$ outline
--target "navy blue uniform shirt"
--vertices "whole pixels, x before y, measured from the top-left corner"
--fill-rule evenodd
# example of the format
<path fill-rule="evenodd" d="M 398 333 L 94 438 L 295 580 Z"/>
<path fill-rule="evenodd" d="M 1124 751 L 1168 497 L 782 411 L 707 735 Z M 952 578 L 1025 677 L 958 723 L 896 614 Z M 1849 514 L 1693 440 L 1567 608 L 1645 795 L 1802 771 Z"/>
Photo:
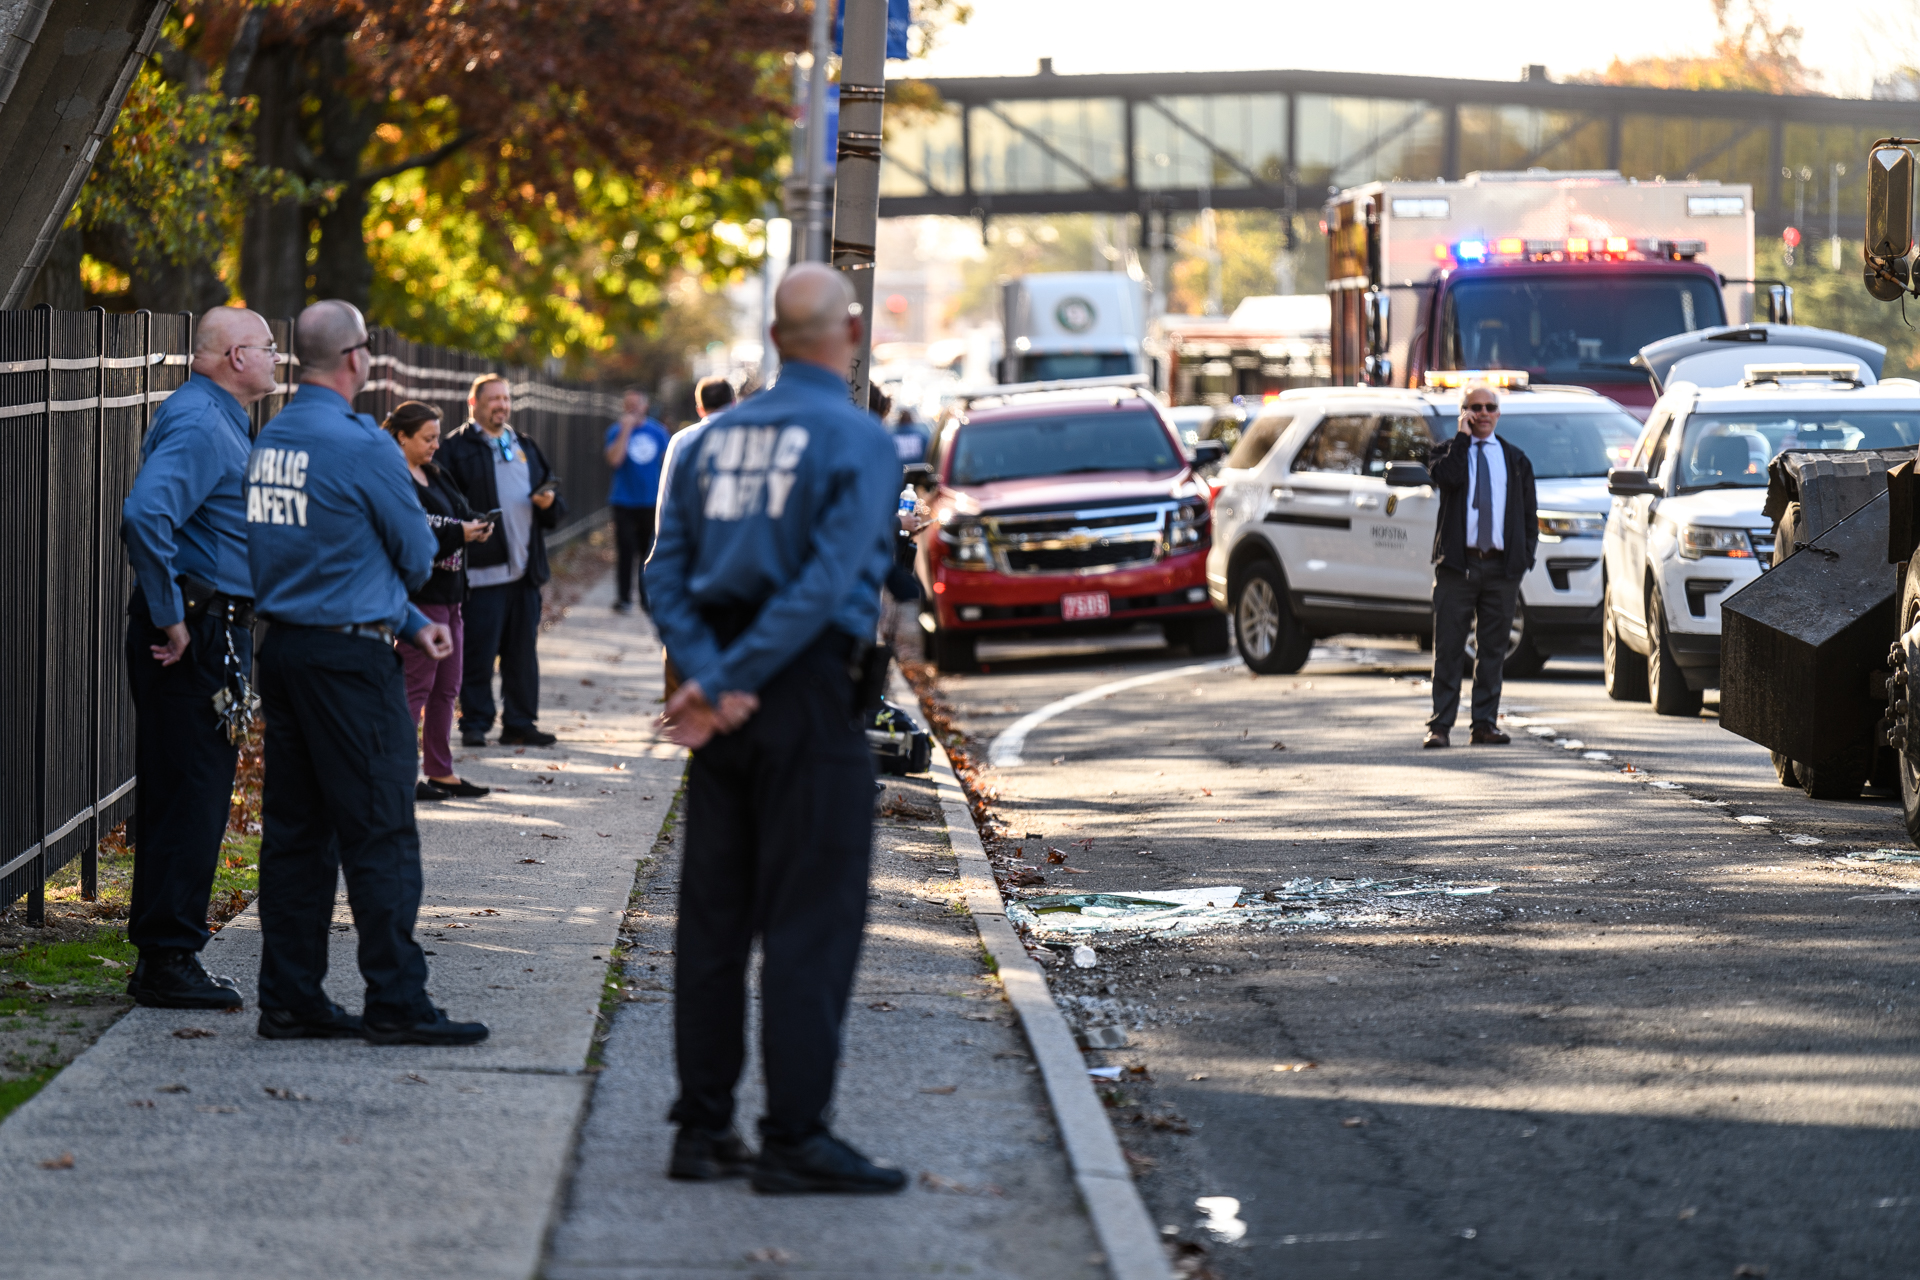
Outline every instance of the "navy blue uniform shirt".
<path fill-rule="evenodd" d="M 655 547 L 644 572 L 655 621 L 678 669 L 713 701 L 728 691 L 756 692 L 831 625 L 864 642 L 872 637 L 879 613 L 878 590 L 892 560 L 902 470 L 887 432 L 872 416 L 850 405 L 846 381 L 827 368 L 793 360 L 783 365 L 777 385 L 708 419 L 673 454 Z M 703 607 L 759 607 L 754 624 L 723 649 L 701 615 Z"/>
<path fill-rule="evenodd" d="M 142 464 L 123 506 L 122 537 L 155 626 L 163 627 L 184 621 L 184 606 L 177 580 L 182 574 L 211 583 L 223 594 L 244 599 L 252 594 L 248 558 L 244 482 L 251 444 L 248 415 L 233 396 L 209 378 L 195 377 L 169 395 L 153 418 L 142 445 Z"/>
<path fill-rule="evenodd" d="M 247 473 L 248 548 L 256 612 L 273 622 L 304 626 L 385 623 L 408 638 L 430 622 L 407 598 L 430 578 L 437 545 L 399 446 L 366 415 L 354 413 L 347 401 L 329 388 L 304 384 L 257 438 Z"/>

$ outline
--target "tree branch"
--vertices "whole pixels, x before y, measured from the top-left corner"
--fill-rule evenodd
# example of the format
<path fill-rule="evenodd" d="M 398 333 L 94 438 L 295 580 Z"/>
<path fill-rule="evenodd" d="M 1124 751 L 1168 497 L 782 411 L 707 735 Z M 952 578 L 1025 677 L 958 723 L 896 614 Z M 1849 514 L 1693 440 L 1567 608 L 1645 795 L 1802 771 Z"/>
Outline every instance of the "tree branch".
<path fill-rule="evenodd" d="M 412 156 L 390 165 L 358 174 L 353 180 L 356 185 L 366 186 L 417 168 L 431 167 L 446 159 L 460 149 L 480 136 L 478 130 L 464 130 L 451 141 L 429 152 Z"/>

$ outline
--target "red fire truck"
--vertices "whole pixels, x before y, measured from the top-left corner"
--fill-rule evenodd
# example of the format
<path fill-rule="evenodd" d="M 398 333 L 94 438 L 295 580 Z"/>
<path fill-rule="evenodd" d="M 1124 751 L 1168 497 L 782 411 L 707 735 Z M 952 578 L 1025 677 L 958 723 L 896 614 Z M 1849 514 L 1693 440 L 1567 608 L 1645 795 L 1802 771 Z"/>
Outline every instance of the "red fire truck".
<path fill-rule="evenodd" d="M 1474 173 L 1459 181 L 1373 183 L 1342 192 L 1326 206 L 1333 385 L 1421 386 L 1429 370 L 1524 369 L 1533 382 L 1591 387 L 1644 418 L 1655 399 L 1646 372 L 1631 362 L 1643 345 L 1675 334 L 1758 318 L 1790 323 L 1791 295 L 1783 283 L 1754 280 L 1754 225 L 1750 187 L 1706 181 L 1640 182 L 1611 171 L 1556 172 Z"/>

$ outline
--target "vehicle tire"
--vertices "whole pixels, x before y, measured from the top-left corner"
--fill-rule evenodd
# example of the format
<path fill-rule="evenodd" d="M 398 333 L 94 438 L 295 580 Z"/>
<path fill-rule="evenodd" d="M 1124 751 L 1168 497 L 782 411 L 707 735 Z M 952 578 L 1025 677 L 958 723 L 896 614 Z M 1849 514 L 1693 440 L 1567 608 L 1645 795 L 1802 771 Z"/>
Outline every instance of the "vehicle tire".
<path fill-rule="evenodd" d="M 969 673 L 978 669 L 975 645 L 976 637 L 970 633 L 959 633 L 943 628 L 933 633 L 933 660 L 938 671 L 944 674 Z"/>
<path fill-rule="evenodd" d="M 1620 637 L 1609 594 L 1603 592 L 1602 646 L 1604 685 L 1609 698 L 1614 700 L 1644 702 L 1649 698 L 1647 659 L 1628 647 Z"/>
<path fill-rule="evenodd" d="M 1215 611 L 1205 615 L 1170 621 L 1164 625 L 1167 643 L 1186 647 L 1191 655 L 1198 657 L 1216 656 L 1228 653 L 1233 646 L 1226 614 Z"/>
<path fill-rule="evenodd" d="M 1311 639 L 1292 616 L 1283 575 L 1278 565 L 1271 560 L 1257 560 L 1244 567 L 1233 603 L 1234 634 L 1238 650 L 1249 669 L 1259 674 L 1291 674 L 1301 669 L 1311 652 Z"/>
<path fill-rule="evenodd" d="M 1777 779 L 1783 786 L 1797 788 L 1801 786 L 1797 763 L 1780 752 L 1770 752 Z"/>
<path fill-rule="evenodd" d="M 1703 694 L 1687 686 L 1682 670 L 1672 655 L 1662 601 L 1656 588 L 1647 593 L 1647 611 L 1650 651 L 1646 662 L 1649 698 L 1657 714 L 1682 717 L 1698 717 L 1703 705 Z"/>
<path fill-rule="evenodd" d="M 1809 798 L 1823 800 L 1850 800 L 1858 798 L 1873 767 L 1873 742 L 1871 736 L 1864 736 L 1832 758 L 1813 764 L 1798 761 L 1795 767 L 1802 789 Z"/>
<path fill-rule="evenodd" d="M 1920 757 L 1920 741 L 1916 741 L 1916 727 L 1920 722 L 1910 707 L 1892 720 L 1890 735 L 1896 757 L 1905 826 L 1910 840 L 1920 846 Z M 1890 698 L 1890 704 L 1903 700 L 1911 704 L 1913 696 L 1912 672 L 1907 668 L 1904 645 L 1899 641 L 1920 619 L 1920 551 L 1916 553 L 1905 572 L 1897 616 L 1895 641 L 1889 656 L 1893 668 L 1891 692 L 1906 696 Z"/>
<path fill-rule="evenodd" d="M 1526 612 L 1524 603 L 1517 603 L 1515 616 L 1510 631 L 1508 650 L 1503 666 L 1503 679 L 1524 679 L 1539 675 L 1549 658 L 1536 647 L 1526 625 Z"/>

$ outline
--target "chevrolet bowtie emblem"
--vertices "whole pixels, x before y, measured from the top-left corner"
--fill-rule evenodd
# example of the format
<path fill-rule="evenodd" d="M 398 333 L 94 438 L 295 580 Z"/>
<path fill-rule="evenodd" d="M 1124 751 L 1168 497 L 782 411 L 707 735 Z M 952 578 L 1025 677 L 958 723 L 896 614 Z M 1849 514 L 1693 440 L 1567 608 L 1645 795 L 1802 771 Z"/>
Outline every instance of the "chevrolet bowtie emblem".
<path fill-rule="evenodd" d="M 1070 548 L 1076 550 L 1082 550 L 1090 548 L 1095 544 L 1096 539 L 1090 535 L 1079 533 L 1071 535 L 1067 541 Z"/>

